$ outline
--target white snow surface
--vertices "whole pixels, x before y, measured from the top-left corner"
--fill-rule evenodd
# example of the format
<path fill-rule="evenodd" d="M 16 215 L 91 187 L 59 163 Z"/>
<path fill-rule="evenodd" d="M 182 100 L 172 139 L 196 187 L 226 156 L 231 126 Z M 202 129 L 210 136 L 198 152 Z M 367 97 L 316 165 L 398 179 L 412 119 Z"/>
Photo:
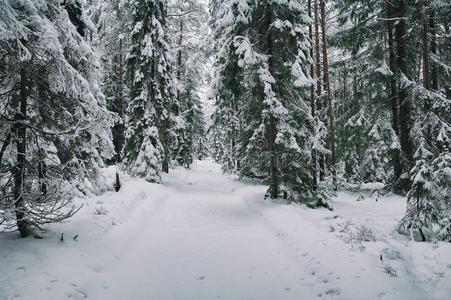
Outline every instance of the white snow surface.
<path fill-rule="evenodd" d="M 414 243 L 393 231 L 405 211 L 405 199 L 395 196 L 371 197 L 369 190 L 361 193 L 341 193 L 333 200 L 334 211 L 309 209 L 295 204 L 275 204 L 263 200 L 266 187 L 258 184 L 240 182 L 235 177 L 223 175 L 217 165 L 209 161 L 199 161 L 190 170 L 178 169 L 163 177 L 163 185 L 154 184 L 122 175 L 122 189 L 118 193 L 108 192 L 100 196 L 76 200 L 84 205 L 81 211 L 67 223 L 51 225 L 45 239 L 19 239 L 17 232 L 0 234 L 0 299 L 98 299 L 201 300 L 224 299 L 232 300 L 359 299 L 451 299 L 451 244 Z M 107 179 L 113 180 L 114 168 L 108 168 Z M 64 242 L 59 241 L 64 232 Z"/>

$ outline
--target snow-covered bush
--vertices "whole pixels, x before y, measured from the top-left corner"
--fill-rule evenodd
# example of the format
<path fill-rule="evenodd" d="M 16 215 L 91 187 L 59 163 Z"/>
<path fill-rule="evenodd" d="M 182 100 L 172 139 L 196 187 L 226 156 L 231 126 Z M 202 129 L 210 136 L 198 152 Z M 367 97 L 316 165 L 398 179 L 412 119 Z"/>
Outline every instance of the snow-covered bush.
<path fill-rule="evenodd" d="M 400 230 L 405 231 L 409 231 L 413 240 L 414 236 L 414 231 L 418 230 L 423 241 L 428 240 L 442 240 L 451 241 L 451 220 L 450 216 L 451 182 L 451 157 L 448 151 L 444 151 L 436 158 L 431 161 L 432 153 L 427 150 L 424 145 L 421 145 L 415 155 L 416 160 L 416 164 L 411 173 L 412 187 L 407 196 L 408 202 L 407 211 L 399 226 Z"/>

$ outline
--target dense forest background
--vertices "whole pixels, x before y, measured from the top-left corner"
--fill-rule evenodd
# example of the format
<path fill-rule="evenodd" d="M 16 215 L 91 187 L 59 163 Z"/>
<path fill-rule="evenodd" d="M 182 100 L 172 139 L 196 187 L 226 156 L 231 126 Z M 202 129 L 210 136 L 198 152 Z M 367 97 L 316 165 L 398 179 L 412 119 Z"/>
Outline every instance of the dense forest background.
<path fill-rule="evenodd" d="M 451 5 L 448 1 L 314 0 L 223 0 L 0 0 L 0 224 L 12 221 L 22 236 L 27 236 L 47 223 L 61 221 L 77 212 L 70 200 L 77 194 L 101 194 L 105 188 L 98 176 L 100 168 L 116 163 L 130 174 L 158 184 L 162 174 L 177 166 L 189 168 L 194 160 L 211 156 L 222 165 L 225 172 L 260 179 L 269 186 L 267 197 L 299 202 L 313 208 L 334 208 L 330 200 L 337 190 L 358 187 L 361 183 L 378 182 L 385 186 L 377 192 L 405 194 L 408 202 L 406 213 L 398 228 L 426 240 L 451 240 L 451 21 Z M 205 113 L 205 101 L 214 102 L 214 111 Z"/>

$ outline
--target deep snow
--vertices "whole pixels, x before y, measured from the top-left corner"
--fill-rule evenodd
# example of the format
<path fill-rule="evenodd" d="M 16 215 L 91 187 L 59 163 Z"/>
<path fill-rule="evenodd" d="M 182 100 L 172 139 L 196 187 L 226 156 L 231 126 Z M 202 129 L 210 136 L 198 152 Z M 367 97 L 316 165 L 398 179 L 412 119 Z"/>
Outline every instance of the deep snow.
<path fill-rule="evenodd" d="M 342 192 L 334 200 L 334 211 L 309 209 L 296 205 L 273 204 L 262 200 L 266 187 L 256 184 L 239 182 L 236 178 L 223 175 L 217 165 L 209 161 L 195 163 L 192 170 L 177 169 L 163 178 L 163 186 L 124 177 L 120 193 L 108 192 L 100 196 L 76 201 L 86 203 L 80 212 L 67 223 L 51 225 L 45 239 L 41 240 L 17 238 L 17 233 L 0 233 L 0 299 L 98 299 L 201 300 L 224 299 L 232 300 L 357 299 L 451 299 L 451 245 L 444 243 L 433 244 L 412 242 L 393 231 L 405 208 L 405 199 L 396 196 L 380 197 L 378 201 L 367 192 L 363 192 L 364 201 L 356 201 L 360 194 Z M 115 173 L 111 167 L 106 174 Z M 64 232 L 64 242 L 59 240 Z"/>

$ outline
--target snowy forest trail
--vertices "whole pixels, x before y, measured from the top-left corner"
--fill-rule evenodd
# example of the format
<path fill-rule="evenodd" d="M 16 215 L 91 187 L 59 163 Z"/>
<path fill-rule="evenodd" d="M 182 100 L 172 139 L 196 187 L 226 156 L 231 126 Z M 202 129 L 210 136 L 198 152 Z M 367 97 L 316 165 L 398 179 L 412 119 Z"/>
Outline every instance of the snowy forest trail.
<path fill-rule="evenodd" d="M 344 213 L 349 212 L 361 220 L 369 220 L 375 231 L 393 227 L 393 216 L 385 214 L 394 210 L 402 214 L 403 207 L 400 201 L 387 202 L 384 209 L 376 202 L 365 202 L 365 210 L 357 207 L 354 200 L 335 203 L 336 211 L 312 210 L 294 205 L 279 205 L 263 202 L 266 186 L 243 182 L 222 174 L 219 166 L 209 161 L 195 163 L 192 170 L 177 169 L 164 177 L 162 185 L 150 184 L 140 180 L 126 179 L 119 194 L 110 192 L 88 200 L 79 215 L 68 223 L 54 225 L 48 235 L 54 240 L 19 240 L 11 234 L 0 239 L 0 260 L 6 268 L 0 272 L 0 299 L 76 299 L 201 300 L 224 299 L 230 300 L 359 299 L 447 299 L 442 297 L 451 293 L 446 284 L 448 276 L 447 266 L 434 259 L 446 253 L 447 249 L 439 249 L 425 265 L 446 273 L 431 279 L 435 287 L 445 286 L 432 292 L 425 289 L 422 278 L 417 278 L 407 260 L 413 253 L 403 248 L 403 241 L 378 241 L 366 246 L 346 243 L 329 229 L 346 223 Z M 395 250 L 399 258 L 390 263 L 398 272 L 398 277 L 391 277 L 381 269 L 386 265 L 378 260 L 384 249 Z M 59 232 L 64 232 L 66 237 L 63 243 L 59 241 Z M 102 206 L 103 213 L 93 214 Z M 431 246 L 422 244 L 418 251 Z M 80 234 L 76 241 L 72 239 L 75 234 Z M 92 203 L 97 200 L 95 211 Z"/>
<path fill-rule="evenodd" d="M 110 289 L 93 292 L 94 299 L 292 299 L 291 285 L 296 287 L 300 271 L 290 256 L 285 253 L 283 246 L 279 245 L 276 235 L 263 225 L 262 220 L 247 204 L 248 197 L 255 195 L 262 199 L 265 188 L 260 186 L 247 186 L 226 178 L 215 169 L 192 171 L 189 177 L 169 181 L 167 185 L 169 191 L 168 196 L 159 203 L 158 208 L 151 211 L 138 211 L 134 217 L 138 222 L 130 223 L 111 235 L 113 240 L 127 238 L 131 232 L 138 233 L 115 251 L 123 254 L 113 269 L 112 278 L 107 279 Z M 305 291 L 301 294 L 312 297 L 314 295 Z M 121 274 L 121 269 L 130 271 Z"/>

